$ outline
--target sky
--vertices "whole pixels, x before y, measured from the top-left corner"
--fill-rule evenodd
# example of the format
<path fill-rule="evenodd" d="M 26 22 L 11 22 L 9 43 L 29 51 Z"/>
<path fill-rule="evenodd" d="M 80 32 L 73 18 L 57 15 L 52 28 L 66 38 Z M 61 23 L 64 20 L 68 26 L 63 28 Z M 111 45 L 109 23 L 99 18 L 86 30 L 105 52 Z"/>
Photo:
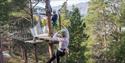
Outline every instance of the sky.
<path fill-rule="evenodd" d="M 67 0 L 70 1 L 90 1 L 88 0 Z M 53 1 L 60 1 L 58 0 L 50 0 Z M 65 0 L 59 0 L 62 1 L 67 1 Z"/>
<path fill-rule="evenodd" d="M 81 14 L 86 14 L 87 13 L 88 5 L 84 3 L 86 2 L 86 3 L 90 0 L 68 0 L 67 4 L 68 8 L 68 10 L 71 10 L 71 7 L 74 5 L 76 5 L 80 3 L 83 3 L 83 5 L 81 5 L 78 7 L 80 10 Z M 61 7 L 65 1 L 66 0 L 51 0 L 50 4 L 53 9 L 53 10 L 57 10 L 61 8 Z M 43 4 L 44 3 L 39 3 L 36 7 L 38 6 L 39 7 L 45 8 L 45 3 Z"/>
<path fill-rule="evenodd" d="M 69 6 L 75 5 L 82 2 L 87 2 L 91 0 L 68 0 L 67 4 L 68 2 L 68 6 Z M 56 6 L 63 5 L 63 3 L 66 1 L 64 0 L 51 0 L 51 3 L 50 3 L 52 7 Z M 38 6 L 45 7 L 44 5 L 46 4 L 38 4 Z"/>
<path fill-rule="evenodd" d="M 77 4 L 81 2 L 88 2 L 90 0 L 68 0 L 68 2 L 67 2 L 69 6 L 72 5 L 70 6 Z M 57 0 L 55 1 L 51 1 L 51 5 L 54 6 L 62 5 L 65 1 L 66 0 Z"/>

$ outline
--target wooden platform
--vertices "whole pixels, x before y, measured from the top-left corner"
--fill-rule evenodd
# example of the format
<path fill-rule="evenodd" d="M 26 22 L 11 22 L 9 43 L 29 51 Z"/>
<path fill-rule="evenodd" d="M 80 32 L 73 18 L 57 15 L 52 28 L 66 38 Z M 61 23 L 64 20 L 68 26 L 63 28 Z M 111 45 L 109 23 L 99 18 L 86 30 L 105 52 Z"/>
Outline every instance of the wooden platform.
<path fill-rule="evenodd" d="M 21 41 L 25 43 L 33 43 L 31 44 L 39 43 L 48 42 L 49 43 L 50 42 L 54 44 L 57 44 L 58 42 L 59 41 L 51 42 L 51 38 L 52 37 L 48 36 L 47 32 L 46 34 L 41 34 L 36 36 L 35 40 L 32 39 L 35 37 L 28 37 L 20 36 L 17 34 L 11 34 L 11 38 L 17 40 Z"/>
<path fill-rule="evenodd" d="M 28 40 L 24 42 L 26 43 L 30 43 L 34 44 L 37 43 L 41 43 L 45 41 L 41 40 Z"/>

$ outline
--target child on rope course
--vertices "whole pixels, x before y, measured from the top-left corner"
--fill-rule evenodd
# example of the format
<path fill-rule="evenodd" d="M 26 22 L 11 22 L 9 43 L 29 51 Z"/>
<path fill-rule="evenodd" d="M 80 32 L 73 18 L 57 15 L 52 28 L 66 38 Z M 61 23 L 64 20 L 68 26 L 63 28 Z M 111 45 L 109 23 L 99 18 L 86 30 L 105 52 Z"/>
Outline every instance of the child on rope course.
<path fill-rule="evenodd" d="M 52 42 L 57 41 L 59 41 L 59 46 L 56 52 L 56 53 L 53 54 L 53 55 L 47 63 L 51 63 L 53 60 L 57 59 L 57 63 L 61 62 L 60 61 L 60 57 L 64 56 L 67 52 L 68 54 L 68 50 L 69 40 L 69 33 L 67 29 L 65 29 L 67 28 L 63 29 L 60 31 L 54 34 L 53 39 L 52 37 Z M 59 32 L 61 32 L 61 36 L 58 36 Z"/>

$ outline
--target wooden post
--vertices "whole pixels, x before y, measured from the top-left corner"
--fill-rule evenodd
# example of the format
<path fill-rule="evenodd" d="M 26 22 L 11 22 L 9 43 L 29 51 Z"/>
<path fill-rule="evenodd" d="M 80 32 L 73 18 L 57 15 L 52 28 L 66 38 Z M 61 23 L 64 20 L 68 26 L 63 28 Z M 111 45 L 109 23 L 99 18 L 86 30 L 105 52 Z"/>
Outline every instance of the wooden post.
<path fill-rule="evenodd" d="M 20 49 L 21 55 L 21 59 L 24 60 L 24 55 L 22 46 L 20 44 Z"/>
<path fill-rule="evenodd" d="M 34 63 L 38 63 L 37 51 L 37 47 L 36 43 L 33 44 L 34 48 L 35 58 L 36 62 Z"/>
<path fill-rule="evenodd" d="M 25 63 L 28 63 L 27 51 L 27 50 L 24 46 L 24 53 L 25 59 L 24 57 Z"/>
<path fill-rule="evenodd" d="M 58 15 L 59 13 L 59 27 L 61 31 L 61 20 L 60 9 Z"/>
<path fill-rule="evenodd" d="M 48 21 L 49 34 L 50 37 L 52 33 L 51 24 L 51 16 L 52 8 L 51 10 L 50 0 L 47 0 L 45 1 L 46 5 L 46 14 Z M 49 43 L 48 46 L 49 44 L 49 53 L 50 57 L 52 57 L 53 51 L 53 45 Z"/>
<path fill-rule="evenodd" d="M 24 44 L 22 45 L 21 46 L 22 58 L 24 61 L 24 63 L 28 63 L 27 55 L 27 51 Z"/>
<path fill-rule="evenodd" d="M 32 5 L 32 1 L 30 0 L 30 13 L 32 25 L 32 28 L 34 26 L 33 15 L 33 10 Z"/>

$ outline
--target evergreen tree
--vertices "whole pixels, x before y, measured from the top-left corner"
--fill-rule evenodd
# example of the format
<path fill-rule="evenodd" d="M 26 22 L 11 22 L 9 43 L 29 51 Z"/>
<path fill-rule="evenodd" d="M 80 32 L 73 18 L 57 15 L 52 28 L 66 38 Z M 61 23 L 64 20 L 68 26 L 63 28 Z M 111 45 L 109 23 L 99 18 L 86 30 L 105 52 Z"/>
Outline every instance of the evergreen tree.
<path fill-rule="evenodd" d="M 124 55 L 125 51 L 124 48 L 125 50 L 125 32 L 121 32 L 120 37 L 120 41 L 118 45 L 116 46 L 120 46 L 115 49 L 117 49 L 116 52 L 115 56 L 116 55 L 115 59 L 116 57 L 116 63 L 125 63 L 125 53 Z M 125 6 L 124 8 L 125 4 L 125 1 L 123 0 L 119 0 L 121 1 L 120 12 L 120 19 L 121 27 L 125 27 L 125 21 L 124 23 L 125 17 Z"/>
<path fill-rule="evenodd" d="M 114 0 L 112 1 L 113 0 L 108 1 L 110 0 L 91 0 L 88 14 L 85 19 L 86 27 L 86 32 L 89 37 L 87 41 L 87 45 L 86 48 L 87 48 L 85 53 L 86 59 L 86 63 L 114 63 L 115 61 L 115 57 L 114 55 L 116 54 L 115 49 L 116 44 L 118 44 L 119 40 L 119 33 L 117 29 L 118 29 L 120 25 L 119 21 L 119 17 L 116 12 L 116 9 L 114 9 L 113 5 L 110 4 L 114 4 Z M 115 46 L 112 46 L 113 45 Z"/>
<path fill-rule="evenodd" d="M 64 2 L 60 10 L 61 20 L 61 24 L 63 24 L 65 26 L 69 26 L 70 24 L 69 18 L 68 14 L 69 16 L 69 11 L 67 9 L 67 2 Z"/>
<path fill-rule="evenodd" d="M 85 46 L 84 48 L 83 44 L 86 38 L 86 35 L 84 33 L 85 24 L 82 24 L 83 20 L 81 20 L 81 18 L 80 13 L 78 8 L 74 8 L 72 13 L 71 14 L 70 21 L 71 23 L 69 27 L 70 37 L 70 43 L 69 47 L 70 51 L 69 57 L 68 58 L 70 59 L 67 59 L 67 63 L 84 63 L 84 54 Z"/>
<path fill-rule="evenodd" d="M 121 14 L 120 19 L 120 21 L 122 25 L 120 26 L 125 26 L 125 21 L 124 23 L 125 17 L 125 6 L 124 8 L 125 4 L 125 1 L 123 0 L 121 1 L 120 12 L 120 16 Z"/>
<path fill-rule="evenodd" d="M 7 23 L 8 19 L 8 14 L 9 10 L 7 10 L 8 8 L 8 1 L 6 0 L 1 0 L 0 3 L 0 10 L 1 8 L 0 12 L 0 16 L 1 14 L 0 19 L 0 24 L 1 26 Z"/>

